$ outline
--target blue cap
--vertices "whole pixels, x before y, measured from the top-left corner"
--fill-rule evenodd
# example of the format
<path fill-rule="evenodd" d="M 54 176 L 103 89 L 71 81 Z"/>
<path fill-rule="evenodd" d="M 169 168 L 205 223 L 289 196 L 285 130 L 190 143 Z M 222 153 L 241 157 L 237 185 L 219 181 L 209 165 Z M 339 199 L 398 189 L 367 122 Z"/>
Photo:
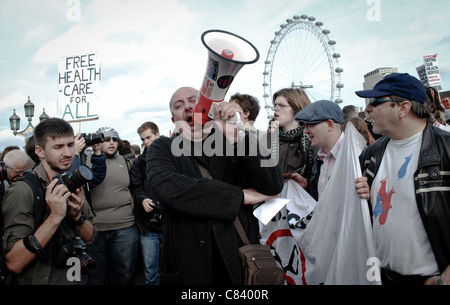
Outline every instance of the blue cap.
<path fill-rule="evenodd" d="M 330 119 L 337 123 L 342 124 L 344 120 L 344 116 L 343 112 L 339 106 L 335 103 L 331 101 L 325 100 L 321 100 L 312 103 L 304 108 L 295 116 L 295 120 L 302 123 L 310 124 L 314 124 L 329 120 Z"/>
<path fill-rule="evenodd" d="M 395 95 L 406 99 L 411 100 L 422 103 L 426 102 L 425 101 L 426 92 L 422 83 L 416 78 L 406 73 L 393 73 L 388 75 L 376 84 L 373 90 L 368 90 L 358 91 L 354 92 L 360 97 L 367 98 L 374 98 L 386 96 L 391 95 Z"/>

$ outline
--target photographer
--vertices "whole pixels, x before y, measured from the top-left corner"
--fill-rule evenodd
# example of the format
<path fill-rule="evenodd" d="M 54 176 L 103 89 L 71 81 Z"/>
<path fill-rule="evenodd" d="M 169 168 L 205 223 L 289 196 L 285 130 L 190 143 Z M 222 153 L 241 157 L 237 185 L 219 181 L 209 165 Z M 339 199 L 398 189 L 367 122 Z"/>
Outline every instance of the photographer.
<path fill-rule="evenodd" d="M 88 147 L 92 147 L 94 152 L 94 153 L 90 155 L 91 165 L 90 167 L 93 173 L 93 177 L 91 181 L 89 181 L 89 187 L 92 188 L 100 184 L 104 180 L 106 173 L 106 159 L 105 155 L 101 151 L 101 146 L 99 144 L 104 142 L 104 138 L 103 134 L 91 134 L 87 135 L 82 133 L 75 135 L 75 154 L 73 163 L 71 168 L 69 172 L 73 171 L 81 165 L 86 165 L 86 161 L 87 157 L 85 152 Z"/>
<path fill-rule="evenodd" d="M 72 281 L 68 275 L 73 266 L 69 264 L 58 265 L 56 261 L 61 260 L 68 263 L 65 249 L 79 246 L 94 239 L 96 232 L 95 218 L 90 208 L 85 202 L 83 191 L 81 187 L 77 188 L 75 192 L 70 192 L 67 186 L 58 179 L 51 178 L 64 173 L 71 167 L 74 157 L 75 144 L 73 130 L 70 124 L 60 119 L 52 118 L 41 122 L 34 130 L 35 144 L 35 151 L 41 162 L 32 172 L 39 179 L 40 184 L 33 187 L 43 188 L 44 199 L 43 208 L 44 219 L 42 223 L 34 217 L 36 209 L 35 193 L 28 183 L 20 180 L 11 185 L 6 192 L 2 208 L 4 224 L 3 247 L 5 254 L 7 267 L 13 274 L 13 284 L 84 284 L 88 277 L 82 273 Z M 77 245 L 71 240 L 64 239 L 70 235 L 77 240 Z"/>
<path fill-rule="evenodd" d="M 150 199 L 153 198 L 150 185 L 146 177 L 146 159 L 147 151 L 152 142 L 160 137 L 159 128 L 155 123 L 149 121 L 142 124 L 137 130 L 142 142 L 144 149 L 143 153 L 134 160 L 130 170 L 130 176 L 132 192 L 134 196 L 134 205 L 136 224 L 139 230 L 139 237 L 143 259 L 145 282 L 146 285 L 159 285 L 159 260 L 160 244 L 162 240 L 161 227 L 161 211 L 158 203 Z"/>

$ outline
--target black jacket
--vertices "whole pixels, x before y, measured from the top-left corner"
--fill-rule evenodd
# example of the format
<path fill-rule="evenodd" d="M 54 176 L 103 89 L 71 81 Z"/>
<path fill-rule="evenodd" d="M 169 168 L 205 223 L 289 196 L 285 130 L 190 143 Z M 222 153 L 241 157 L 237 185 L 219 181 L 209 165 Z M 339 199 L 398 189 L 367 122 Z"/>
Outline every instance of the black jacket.
<path fill-rule="evenodd" d="M 241 267 L 238 251 L 240 240 L 233 222 L 238 215 L 250 241 L 257 244 L 259 231 L 257 219 L 253 215 L 253 206 L 243 205 L 243 188 L 253 188 L 264 194 L 275 195 L 281 192 L 283 185 L 283 178 L 279 165 L 272 167 L 261 167 L 261 155 L 235 157 L 214 155 L 209 157 L 204 154 L 194 156 L 174 154 L 174 150 L 179 137 L 157 139 L 149 148 L 147 162 L 147 175 L 155 195 L 162 206 L 164 238 L 160 270 L 161 284 L 217 284 L 221 278 L 228 279 L 234 284 L 242 284 Z M 204 178 L 199 169 L 199 163 L 208 169 L 212 179 Z M 257 140 L 245 134 L 246 145 L 255 145 Z M 188 146 L 187 141 L 180 144 L 184 147 Z"/>
<path fill-rule="evenodd" d="M 440 271 L 443 272 L 450 264 L 450 133 L 428 124 L 423 133 L 423 139 L 418 164 L 418 168 L 414 175 L 414 179 L 416 194 L 416 200 L 419 212 Z M 368 177 L 370 187 L 378 170 L 387 145 L 390 139 L 383 137 L 368 147 L 362 155 L 362 165 L 363 175 Z M 373 206 L 369 204 L 370 209 Z"/>
<path fill-rule="evenodd" d="M 152 232 L 161 233 L 161 223 L 157 219 L 160 214 L 158 208 L 149 213 L 145 211 L 142 205 L 142 201 L 147 198 L 151 199 L 155 202 L 149 182 L 146 178 L 146 164 L 147 148 L 145 148 L 142 153 L 133 162 L 130 169 L 130 188 L 134 198 L 134 208 L 136 224 L 141 233 Z"/>

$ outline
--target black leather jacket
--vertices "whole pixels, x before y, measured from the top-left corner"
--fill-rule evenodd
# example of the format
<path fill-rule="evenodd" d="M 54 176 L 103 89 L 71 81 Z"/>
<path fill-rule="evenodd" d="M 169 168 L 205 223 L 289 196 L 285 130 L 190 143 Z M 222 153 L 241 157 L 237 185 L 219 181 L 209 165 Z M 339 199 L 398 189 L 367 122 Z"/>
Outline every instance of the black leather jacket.
<path fill-rule="evenodd" d="M 423 139 L 418 164 L 418 168 L 414 175 L 414 179 L 417 205 L 423 224 L 429 240 L 440 271 L 443 272 L 450 264 L 450 133 L 442 130 L 429 124 L 428 123 L 423 134 Z M 390 139 L 383 137 L 368 147 L 361 156 L 363 176 L 367 176 L 370 187 L 378 170 L 387 145 Z M 370 208 L 373 206 L 369 203 Z"/>

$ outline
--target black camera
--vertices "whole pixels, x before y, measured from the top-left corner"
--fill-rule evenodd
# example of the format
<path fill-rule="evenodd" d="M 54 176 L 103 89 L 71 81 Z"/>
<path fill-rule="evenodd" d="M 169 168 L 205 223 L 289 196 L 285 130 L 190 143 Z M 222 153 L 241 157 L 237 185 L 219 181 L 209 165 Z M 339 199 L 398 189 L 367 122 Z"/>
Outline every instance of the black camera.
<path fill-rule="evenodd" d="M 55 265 L 62 267 L 66 266 L 67 259 L 71 257 L 75 257 L 79 259 L 80 265 L 81 273 L 86 274 L 88 273 L 89 269 L 95 266 L 95 261 L 86 251 L 86 245 L 79 235 L 77 234 L 66 241 L 61 247 L 58 254 L 55 258 Z"/>
<path fill-rule="evenodd" d="M 86 248 L 85 244 L 73 226 L 65 217 L 60 226 L 60 230 L 62 238 L 62 242 L 58 248 L 60 248 L 55 258 L 55 262 L 58 266 L 62 267 L 66 265 L 66 262 L 69 257 L 77 257 L 80 261 L 81 272 L 85 274 L 95 265 L 95 261 L 89 254 L 85 252 Z M 64 184 L 71 193 L 75 193 L 75 190 L 87 184 L 93 178 L 93 174 L 90 168 L 84 165 L 81 165 L 69 174 L 65 173 L 54 176 L 51 180 L 57 178 L 59 182 L 55 185 Z"/>
<path fill-rule="evenodd" d="M 103 143 L 104 141 L 104 134 L 102 133 L 91 133 L 89 134 L 83 133 L 82 132 L 81 137 L 85 138 L 86 146 L 91 146 L 95 144 Z"/>
<path fill-rule="evenodd" d="M 150 228 L 155 229 L 156 229 L 160 226 L 161 222 L 161 208 L 159 203 L 155 203 L 155 207 L 154 205 L 153 210 L 150 214 L 149 224 Z"/>
<path fill-rule="evenodd" d="M 7 179 L 7 171 L 6 164 L 2 161 L 0 161 L 0 181 L 8 180 Z"/>
<path fill-rule="evenodd" d="M 76 189 L 77 189 L 87 184 L 93 178 L 93 174 L 90 168 L 84 165 L 80 165 L 79 167 L 75 169 L 72 173 L 68 174 L 67 173 L 59 174 L 53 177 L 52 180 L 56 178 L 60 181 L 55 185 L 64 184 L 71 193 L 75 193 Z"/>

